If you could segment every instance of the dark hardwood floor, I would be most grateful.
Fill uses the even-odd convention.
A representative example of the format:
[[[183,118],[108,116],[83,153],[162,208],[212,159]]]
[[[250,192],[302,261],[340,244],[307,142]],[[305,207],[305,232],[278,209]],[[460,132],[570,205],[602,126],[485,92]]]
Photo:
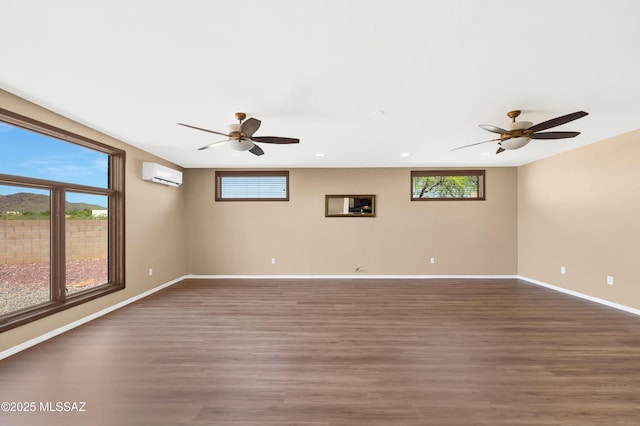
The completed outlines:
[[[1,425],[316,425],[640,425],[640,317],[514,280],[235,280],[185,281],[0,362],[0,401],[37,404],[35,412],[0,412]],[[86,402],[83,412],[55,412],[57,402]]]

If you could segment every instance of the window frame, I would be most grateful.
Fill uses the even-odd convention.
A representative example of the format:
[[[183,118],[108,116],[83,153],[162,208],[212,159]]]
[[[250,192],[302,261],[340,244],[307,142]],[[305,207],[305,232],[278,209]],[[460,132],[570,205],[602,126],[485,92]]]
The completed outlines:
[[[485,189],[486,185],[486,170],[475,169],[477,170],[411,170],[410,187],[410,197],[411,201],[484,201],[486,198],[486,193]],[[426,176],[478,176],[478,197],[447,197],[425,198],[415,198],[413,190],[415,177],[422,177]]]
[[[289,171],[285,170],[238,171],[216,170],[215,173],[215,201],[224,201],[222,202],[232,201],[290,201],[290,184]],[[230,198],[222,197],[222,178],[225,177],[273,177],[272,176],[285,177],[286,181],[286,197],[278,198]]]
[[[20,326],[125,288],[125,164],[126,158],[125,151],[68,131],[10,111],[0,108],[0,122],[18,127],[109,155],[108,184],[106,188],[6,174],[0,174],[0,184],[46,189],[50,191],[51,208],[50,225],[50,277],[51,301],[19,310],[0,316],[0,332]],[[66,191],[107,196],[109,203],[108,226],[108,282],[77,293],[66,295],[65,259],[66,253],[65,228],[66,224],[65,211]]]

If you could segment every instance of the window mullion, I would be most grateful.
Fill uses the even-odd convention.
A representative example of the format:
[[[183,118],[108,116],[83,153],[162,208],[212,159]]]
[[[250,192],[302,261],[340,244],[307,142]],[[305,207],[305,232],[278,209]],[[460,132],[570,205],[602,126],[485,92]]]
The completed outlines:
[[[66,273],[65,268],[66,259],[65,240],[65,192],[63,187],[54,187],[51,192],[51,297],[53,302],[63,303],[66,299],[66,281],[65,277]]]

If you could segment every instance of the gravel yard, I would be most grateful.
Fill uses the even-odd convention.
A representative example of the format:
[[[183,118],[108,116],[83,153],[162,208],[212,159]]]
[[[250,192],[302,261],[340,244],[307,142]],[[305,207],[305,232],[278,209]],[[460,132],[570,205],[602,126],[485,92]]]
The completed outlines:
[[[49,280],[50,272],[48,263],[35,263],[31,264],[0,264],[0,315],[48,301],[49,297]],[[108,282],[107,258],[66,262],[67,288],[68,293],[77,292]]]

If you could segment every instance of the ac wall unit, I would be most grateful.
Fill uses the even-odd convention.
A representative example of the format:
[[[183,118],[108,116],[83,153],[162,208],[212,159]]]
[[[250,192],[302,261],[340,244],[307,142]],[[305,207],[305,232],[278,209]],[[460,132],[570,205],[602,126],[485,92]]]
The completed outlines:
[[[177,187],[182,184],[182,172],[166,167],[156,163],[148,162],[143,162],[142,177],[143,180],[151,181],[165,185]]]

